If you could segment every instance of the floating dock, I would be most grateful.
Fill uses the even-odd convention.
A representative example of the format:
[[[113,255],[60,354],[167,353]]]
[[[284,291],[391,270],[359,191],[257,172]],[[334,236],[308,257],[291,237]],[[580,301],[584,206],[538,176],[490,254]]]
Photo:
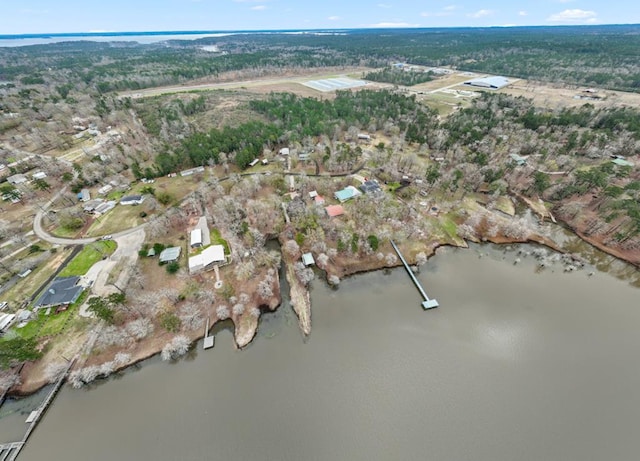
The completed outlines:
[[[423,288],[399,250],[395,243],[391,240],[391,244],[402,262],[410,277],[416,286],[418,290],[424,299],[424,300],[421,304],[424,310],[432,309],[440,306],[436,299],[430,299]]]

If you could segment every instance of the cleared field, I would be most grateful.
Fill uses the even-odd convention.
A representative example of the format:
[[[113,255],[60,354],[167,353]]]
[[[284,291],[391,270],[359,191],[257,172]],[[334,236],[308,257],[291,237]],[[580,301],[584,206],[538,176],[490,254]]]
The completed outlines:
[[[333,78],[307,81],[302,84],[306,86],[322,92],[328,92],[338,90],[348,89],[361,87],[367,85],[367,82],[362,80],[358,80],[346,77],[340,78]]]
[[[145,221],[140,217],[140,213],[144,210],[144,204],[140,206],[118,205],[111,211],[95,220],[85,235],[90,237],[110,234],[130,228],[141,224]]]
[[[585,93],[585,87],[567,86],[557,85],[527,80],[519,80],[519,81],[498,91],[503,92],[516,96],[521,96],[533,100],[536,105],[549,108],[578,107],[588,103],[598,107],[610,107],[614,106],[619,107],[623,106],[640,107],[640,94],[616,91],[603,90],[599,90],[595,93]]]

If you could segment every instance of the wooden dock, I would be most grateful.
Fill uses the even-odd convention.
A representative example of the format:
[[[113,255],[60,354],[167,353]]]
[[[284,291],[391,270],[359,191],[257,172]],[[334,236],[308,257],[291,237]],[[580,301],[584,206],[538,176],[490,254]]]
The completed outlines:
[[[29,425],[26,432],[21,441],[17,442],[0,443],[0,461],[14,461],[17,457],[33,431],[48,408],[53,401],[56,395],[62,386],[71,368],[75,362],[75,358],[69,362],[69,363],[64,372],[49,392],[45,400],[38,408],[29,415]]]
[[[11,461],[15,460],[22,447],[24,444],[24,442],[12,442],[10,443],[0,444],[0,461]]]
[[[424,300],[421,304],[424,310],[432,309],[440,306],[436,299],[430,299],[418,280],[415,276],[409,265],[404,258],[396,244],[391,240],[392,245],[408,273]]]
[[[209,318],[207,318],[207,320],[204,333],[204,338],[203,349],[206,350],[215,346],[215,336],[213,335],[209,336]]]

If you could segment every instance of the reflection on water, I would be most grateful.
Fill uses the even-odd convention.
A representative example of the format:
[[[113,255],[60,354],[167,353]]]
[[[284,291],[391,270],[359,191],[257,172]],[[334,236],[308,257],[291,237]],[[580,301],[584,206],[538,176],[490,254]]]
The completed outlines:
[[[640,367],[635,366],[640,348],[638,290],[601,272],[589,278],[587,269],[569,273],[551,267],[536,273],[537,261],[527,256],[514,265],[519,247],[474,246],[471,250],[441,249],[417,275],[428,293],[440,300],[441,308],[423,312],[420,296],[403,269],[365,274],[344,280],[337,291],[315,281],[313,292],[313,331],[309,341],[303,342],[289,306],[265,318],[255,343],[245,351],[234,350],[229,330],[222,330],[213,350],[195,350],[192,358],[169,365],[153,358],[138,370],[84,392],[64,387],[21,456],[21,460],[63,459],[74,460],[152,459],[157,460],[412,460],[421,459],[498,460],[635,459],[640,451],[637,429],[640,425]]]

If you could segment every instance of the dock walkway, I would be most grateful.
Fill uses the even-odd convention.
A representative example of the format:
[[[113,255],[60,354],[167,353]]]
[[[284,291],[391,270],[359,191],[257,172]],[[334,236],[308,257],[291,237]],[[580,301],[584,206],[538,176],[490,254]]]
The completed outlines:
[[[409,265],[404,258],[396,244],[391,240],[391,243],[408,273],[410,277],[416,286],[418,290],[424,299],[421,305],[425,310],[435,308],[439,306],[439,304],[436,299],[430,299],[418,280],[415,276]]]
[[[0,461],[14,461],[17,457],[31,434],[50,405],[63,384],[68,374],[76,359],[72,359],[69,363],[66,369],[49,393],[44,401],[32,414],[29,418],[31,421],[24,436],[20,442],[0,443]]]

